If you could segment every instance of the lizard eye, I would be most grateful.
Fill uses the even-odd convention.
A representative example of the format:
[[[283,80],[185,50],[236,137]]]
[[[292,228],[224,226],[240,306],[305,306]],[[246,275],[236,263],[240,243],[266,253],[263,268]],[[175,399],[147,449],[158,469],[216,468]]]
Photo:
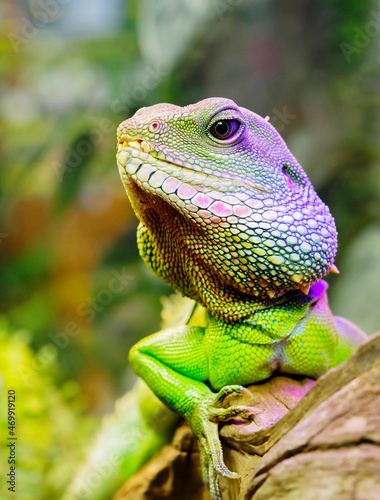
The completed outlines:
[[[217,139],[222,140],[226,140],[231,138],[237,132],[241,125],[238,120],[230,119],[224,119],[216,122],[211,126],[210,130],[210,134]]]

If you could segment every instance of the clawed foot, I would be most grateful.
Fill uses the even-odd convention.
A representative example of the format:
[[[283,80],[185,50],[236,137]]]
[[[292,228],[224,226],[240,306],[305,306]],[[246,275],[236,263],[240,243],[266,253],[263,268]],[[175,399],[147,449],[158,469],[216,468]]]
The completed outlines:
[[[252,393],[244,387],[235,385],[237,386],[226,386],[220,390],[212,404],[208,406],[208,415],[210,420],[216,422],[227,421],[237,417],[241,420],[249,422],[252,421],[255,415],[262,412],[262,410],[251,406],[243,405],[236,405],[232,404],[232,400],[237,398],[251,400],[253,397]]]
[[[223,453],[218,430],[218,422],[225,421],[235,418],[248,422],[252,421],[255,415],[262,412],[262,410],[251,406],[243,405],[233,405],[233,399],[240,398],[251,399],[253,396],[249,390],[241,386],[234,385],[222,388],[218,394],[211,399],[200,402],[189,418],[189,422],[194,432],[199,439],[200,454],[203,478],[210,489],[212,500],[222,500],[218,474],[230,478],[239,478],[238,474],[229,470],[224,463],[223,458]]]

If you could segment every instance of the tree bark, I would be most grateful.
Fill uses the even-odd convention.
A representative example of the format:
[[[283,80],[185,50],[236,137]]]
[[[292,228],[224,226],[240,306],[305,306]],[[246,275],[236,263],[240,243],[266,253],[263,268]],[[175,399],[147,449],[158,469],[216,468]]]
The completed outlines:
[[[255,416],[255,421],[248,425],[240,425],[233,423],[223,425],[220,431],[227,466],[241,476],[240,480],[221,479],[224,500],[313,500],[322,498],[326,500],[380,500],[380,332],[375,334],[348,360],[326,373],[316,382],[306,378],[298,379],[282,376],[273,377],[269,381],[249,387],[255,397],[252,405],[263,408],[264,412]],[[171,444],[167,445],[143,468],[120,489],[113,500],[159,500],[209,500],[210,496],[202,482],[197,443],[188,426],[184,423],[176,432]]]

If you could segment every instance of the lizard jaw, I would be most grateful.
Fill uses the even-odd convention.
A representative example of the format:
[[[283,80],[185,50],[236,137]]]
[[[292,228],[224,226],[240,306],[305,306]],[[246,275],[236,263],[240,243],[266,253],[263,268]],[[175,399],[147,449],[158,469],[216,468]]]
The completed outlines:
[[[130,141],[126,147],[124,143],[118,147],[117,160],[121,177],[133,205],[135,212],[139,215],[139,219],[143,218],[144,204],[140,204],[141,190],[154,196],[158,196],[178,211],[194,222],[195,210],[207,221],[201,221],[201,225],[216,227],[229,216],[234,217],[234,212],[223,212],[224,209],[216,199],[210,206],[212,200],[206,201],[209,206],[197,207],[191,202],[199,195],[198,200],[203,201],[208,196],[202,193],[204,187],[209,187],[206,182],[210,180],[210,176],[166,161],[156,159],[146,152],[150,145],[142,141]],[[308,295],[312,282],[307,281],[300,274],[295,274],[289,278],[294,282],[293,287],[301,290],[303,294]],[[281,288],[269,287],[265,290],[265,295],[271,300],[275,300],[283,293]],[[177,178],[180,171],[190,172],[192,184],[183,183]],[[255,211],[244,205],[234,205],[233,210],[241,210],[241,214],[248,216]],[[209,209],[213,207],[216,213],[212,214]],[[177,195],[182,193],[183,199]],[[169,176],[169,171],[175,175]],[[182,186],[182,192],[178,189]]]
[[[239,179],[223,178],[222,183],[220,176],[210,175],[186,166],[166,160],[158,159],[139,149],[127,146],[118,147],[117,160],[121,177],[126,188],[130,179],[137,183],[140,188],[162,198],[183,214],[191,218],[199,216],[201,225],[212,224],[217,225],[222,222],[222,218],[232,217],[236,219],[249,217],[255,209],[261,207],[260,195],[256,198],[257,191],[266,191],[250,184],[250,188],[256,190],[254,198],[244,194],[239,198],[228,193],[236,191],[237,186],[249,183]]]

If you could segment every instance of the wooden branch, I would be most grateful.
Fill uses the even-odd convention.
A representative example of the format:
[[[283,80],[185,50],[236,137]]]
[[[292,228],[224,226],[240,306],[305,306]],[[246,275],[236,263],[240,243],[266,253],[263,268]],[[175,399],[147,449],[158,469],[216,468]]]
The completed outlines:
[[[380,499],[380,332],[371,337],[351,358],[327,373],[316,382],[306,379],[297,379],[280,376],[250,387],[255,399],[252,404],[263,409],[251,425],[226,424],[221,429],[226,463],[229,468],[239,473],[241,481],[221,479],[224,500],[367,500]],[[141,471],[128,481],[115,496],[113,500],[159,500],[210,500],[209,493],[202,483],[197,443],[187,425],[183,424],[177,431],[171,444],[164,447]]]

